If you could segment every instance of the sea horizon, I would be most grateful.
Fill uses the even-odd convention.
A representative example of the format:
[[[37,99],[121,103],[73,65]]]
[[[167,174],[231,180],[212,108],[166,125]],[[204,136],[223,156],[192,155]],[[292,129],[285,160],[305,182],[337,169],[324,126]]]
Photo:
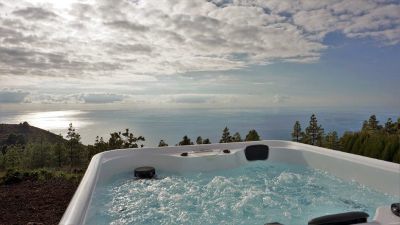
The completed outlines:
[[[212,143],[218,143],[223,129],[227,126],[232,134],[239,132],[243,139],[249,130],[255,129],[263,140],[291,140],[291,133],[296,120],[300,121],[303,130],[308,126],[308,122],[312,114],[316,115],[325,132],[337,131],[340,136],[346,131],[356,131],[361,129],[362,122],[368,119],[370,115],[376,115],[382,125],[389,118],[396,120],[400,115],[397,110],[362,109],[336,108],[300,108],[286,107],[274,108],[233,108],[209,109],[205,108],[191,109],[184,108],[168,109],[110,109],[102,110],[96,109],[78,110],[74,109],[62,110],[41,110],[37,109],[25,110],[0,109],[0,123],[16,123],[27,122],[31,125],[65,136],[70,122],[81,135],[83,144],[93,144],[97,135],[107,141],[111,132],[123,131],[127,128],[137,136],[142,135],[147,139],[143,143],[145,147],[156,147],[160,140],[164,140],[171,146],[177,144],[185,134],[194,142],[198,136],[209,138]]]

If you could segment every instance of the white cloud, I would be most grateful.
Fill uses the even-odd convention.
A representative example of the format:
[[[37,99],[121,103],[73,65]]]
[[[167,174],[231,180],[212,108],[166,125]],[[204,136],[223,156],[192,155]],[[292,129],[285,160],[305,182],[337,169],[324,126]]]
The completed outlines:
[[[30,95],[25,99],[27,99],[27,103],[38,104],[80,104],[84,102],[82,98],[82,94],[63,94],[43,93],[30,93]]]
[[[329,1],[311,0],[307,1],[295,0],[243,0],[221,1],[193,0],[189,1],[163,0],[158,1],[142,0],[98,0],[68,1],[38,0],[16,2],[0,0],[0,89],[7,88],[18,91],[3,93],[1,101],[44,103],[93,104],[100,103],[164,105],[182,105],[205,104],[214,106],[223,105],[257,105],[294,102],[295,97],[276,95],[279,82],[265,80],[249,79],[221,72],[227,70],[244,69],[253,64],[268,64],[277,62],[316,63],[327,46],[322,42],[329,32],[340,32],[350,38],[372,38],[379,45],[395,45],[400,43],[400,3],[393,1],[371,0],[335,0]],[[198,71],[205,71],[200,79],[196,77]],[[260,84],[269,85],[268,90],[263,90]]]
[[[204,0],[182,1],[163,0],[163,1],[95,0],[69,4],[59,4],[54,1],[30,1],[14,3],[5,1],[0,9],[0,44],[0,71],[2,75],[47,76],[69,76],[78,77],[97,76],[101,71],[113,77],[123,73],[127,79],[141,75],[160,75],[181,73],[193,71],[224,70],[242,68],[251,64],[261,64],[278,61],[313,62],[318,60],[322,51],[326,48],[321,41],[326,34],[333,31],[340,31],[352,38],[362,38],[369,37],[380,41],[385,44],[397,44],[400,39],[400,5],[395,3],[369,0],[355,1],[338,0],[334,1],[287,1],[283,0],[261,1],[208,1]]]
[[[83,99],[85,103],[97,104],[110,103],[118,102],[122,101],[125,97],[122,95],[106,93],[107,94],[101,93],[92,93],[90,94],[86,94],[82,96],[82,100]]]
[[[85,104],[83,103],[92,104],[103,104],[108,103],[121,102],[129,96],[107,93],[87,93],[65,94],[43,93],[33,92],[29,92],[18,90],[9,90],[5,89],[0,91],[0,103],[15,103],[52,104]]]
[[[285,103],[291,98],[288,96],[276,94],[276,95],[273,96],[273,98],[272,102],[276,104]]]
[[[28,8],[20,9],[13,11],[13,14],[20,16],[28,20],[45,20],[51,18],[57,17],[58,16],[54,13],[45,9],[38,7],[26,7]]]
[[[214,97],[215,96],[207,95],[196,95],[190,94],[192,95],[180,95],[174,96],[171,98],[171,102],[173,103],[184,104],[202,104],[209,103]]]

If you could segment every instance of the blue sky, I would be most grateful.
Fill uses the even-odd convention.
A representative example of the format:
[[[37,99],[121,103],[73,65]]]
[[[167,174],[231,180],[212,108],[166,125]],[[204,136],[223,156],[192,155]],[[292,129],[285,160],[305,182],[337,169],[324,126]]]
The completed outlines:
[[[149,1],[109,0],[59,1],[36,0],[16,3],[0,1],[0,108],[28,109],[109,108],[196,108],[295,107],[378,108],[400,110],[400,64],[400,4],[396,1],[353,0],[319,1],[202,1]]]

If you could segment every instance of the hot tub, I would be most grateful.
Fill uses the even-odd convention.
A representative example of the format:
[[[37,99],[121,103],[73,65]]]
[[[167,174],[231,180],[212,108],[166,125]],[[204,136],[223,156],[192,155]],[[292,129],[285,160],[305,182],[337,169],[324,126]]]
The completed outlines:
[[[262,141],[258,142],[218,144],[154,148],[113,150],[101,153],[94,156],[80,184],[63,217],[60,224],[200,224],[264,224],[278,222],[288,225],[293,224],[324,224],[328,220],[352,219],[365,215],[360,212],[349,211],[364,211],[370,215],[369,222],[357,222],[357,224],[400,224],[400,218],[392,213],[390,203],[400,202],[400,165],[383,161],[327,149],[288,141]],[[134,177],[134,169],[143,166],[155,167],[156,179],[141,180]],[[320,218],[312,219],[330,214],[339,214]]]

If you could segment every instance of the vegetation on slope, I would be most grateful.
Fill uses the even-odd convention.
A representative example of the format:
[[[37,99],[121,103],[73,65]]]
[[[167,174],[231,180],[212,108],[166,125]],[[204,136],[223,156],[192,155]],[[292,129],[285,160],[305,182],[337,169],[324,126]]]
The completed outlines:
[[[360,131],[354,132],[345,132],[340,138],[335,130],[325,134],[324,130],[317,120],[316,116],[313,114],[310,119],[309,125],[306,127],[305,132],[302,131],[300,122],[296,121],[293,128],[292,134],[292,140],[303,143],[342,151],[388,161],[393,162],[400,163],[400,118],[394,123],[390,117],[384,125],[380,125],[375,115],[370,116],[369,120],[365,120]]]
[[[31,143],[37,143],[46,142],[55,143],[64,141],[63,137],[50,132],[30,125],[26,122],[18,124],[0,124],[0,146],[2,151],[4,152],[8,146],[19,145],[23,145]]]
[[[82,175],[93,155],[110,149],[131,148],[143,147],[144,136],[135,136],[128,128],[123,132],[112,132],[107,140],[102,137],[96,137],[94,144],[86,146],[82,144],[80,135],[70,123],[66,138],[32,126],[25,122],[20,124],[0,124],[0,173],[4,177],[21,177],[15,181],[30,177],[31,173],[36,174],[38,169],[45,168],[52,177],[57,177],[61,174],[67,174],[60,177],[76,175]],[[373,114],[363,125],[360,131],[354,132],[345,132],[340,138],[335,130],[326,133],[313,113],[307,126],[303,131],[300,123],[296,121],[293,128],[292,137],[293,141],[324,147],[393,162],[400,163],[400,118],[396,123],[390,119],[382,126]],[[223,143],[261,140],[256,130],[250,130],[243,140],[240,133],[236,132],[232,135],[226,126],[223,130],[219,143]],[[197,137],[194,143],[186,134],[177,145],[210,144],[209,138]],[[169,146],[164,140],[160,140],[159,146]]]
[[[51,175],[43,177],[61,177],[70,177],[74,175],[81,176],[90,160],[96,154],[108,150],[114,149],[143,147],[142,143],[146,139],[142,136],[135,136],[128,128],[123,132],[112,132],[107,141],[102,137],[96,137],[94,144],[86,146],[81,143],[81,136],[70,123],[65,140],[62,136],[53,134],[49,132],[29,125],[25,122],[20,124],[2,124],[2,128],[0,132],[1,139],[0,146],[2,150],[0,154],[0,171],[3,171],[3,182],[8,183],[16,182],[26,179],[32,179],[37,177],[37,169],[45,168],[45,170],[41,170],[40,174],[46,173]],[[243,141],[238,132],[231,136],[228,127],[224,128],[220,142],[223,143]],[[261,139],[256,130],[250,130],[244,141],[256,141]],[[192,145],[194,144],[189,137],[185,135],[182,140],[175,145]],[[195,144],[211,144],[210,139],[199,136],[196,140]],[[166,142],[161,140],[158,146],[169,146]]]
[[[71,123],[69,127],[65,139],[61,136],[43,130],[29,125],[25,122],[21,124],[2,124],[0,132],[3,138],[0,144],[1,149],[0,158],[0,183],[16,183],[22,180],[34,180],[44,178],[54,178],[69,179],[72,177],[80,177],[85,170],[92,156],[100,152],[111,149],[124,148],[135,148],[139,147],[140,142],[145,140],[143,136],[136,137],[127,129],[123,132],[112,132],[107,142],[97,137],[94,145],[90,145],[86,146],[81,143],[81,138]],[[40,175],[47,174],[44,176]]]

